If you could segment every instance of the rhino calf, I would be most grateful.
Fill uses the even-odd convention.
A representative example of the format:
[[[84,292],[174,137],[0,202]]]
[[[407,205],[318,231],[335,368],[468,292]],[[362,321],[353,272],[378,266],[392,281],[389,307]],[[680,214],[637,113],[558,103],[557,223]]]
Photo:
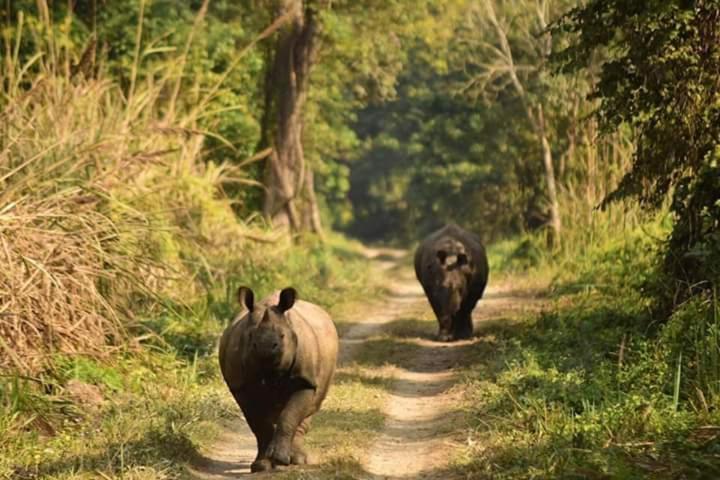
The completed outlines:
[[[338,349],[338,334],[329,314],[317,305],[299,300],[294,288],[287,288],[255,304],[253,291],[245,286],[238,289],[239,302],[246,308],[227,328],[220,339],[219,360],[223,377],[246,419],[257,440],[258,454],[251,466],[251,472],[268,470],[277,465],[304,464],[308,460],[302,445],[303,438],[309,427],[312,415],[318,411],[326,395],[334,373]]]
[[[488,276],[488,264],[485,250],[478,237],[454,224],[450,224],[433,233],[420,243],[415,253],[414,262],[416,277],[421,284],[439,323],[438,337],[441,341],[468,338],[472,335],[472,323],[471,314],[486,287]]]

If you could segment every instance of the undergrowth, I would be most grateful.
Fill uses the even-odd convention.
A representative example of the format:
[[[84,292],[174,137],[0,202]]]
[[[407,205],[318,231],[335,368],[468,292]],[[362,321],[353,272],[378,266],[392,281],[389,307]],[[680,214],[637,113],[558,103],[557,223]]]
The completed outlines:
[[[298,289],[301,298],[319,303],[333,312],[375,290],[358,246],[333,234],[324,242],[312,237],[292,238],[256,220],[240,219],[226,189],[255,189],[247,173],[252,161],[216,164],[205,157],[207,139],[233,146],[216,133],[203,130],[213,110],[207,108],[223,88],[200,88],[198,79],[184,74],[187,51],[172,49],[160,62],[153,45],[143,45],[140,24],[134,59],[128,70],[129,85],[109,74],[101,56],[89,66],[86,62],[95,45],[84,46],[45,15],[26,22],[20,14],[15,25],[8,24],[0,38],[3,55],[0,73],[0,441],[0,478],[177,478],[202,439],[212,434],[213,421],[237,411],[220,381],[215,356],[217,337],[237,310],[235,295],[238,285],[250,285],[260,296],[290,285]],[[142,70],[139,63],[154,54],[153,68]],[[48,12],[48,4],[39,0],[38,10]]]
[[[46,368],[30,376],[1,376],[0,384],[0,478],[97,478],[99,472],[109,478],[177,478],[184,470],[184,464],[197,456],[199,444],[212,437],[217,420],[236,416],[238,411],[219,376],[216,354],[216,341],[221,331],[237,310],[234,288],[241,284],[252,285],[262,296],[281,286],[292,285],[298,288],[301,298],[320,303],[334,313],[376,291],[366,269],[366,261],[354,244],[338,237],[331,237],[326,247],[312,240],[289,246],[283,251],[284,261],[273,268],[249,265],[233,274],[191,305],[169,304],[162,315],[149,315],[138,320],[131,330],[131,340],[103,357],[57,354]],[[344,389],[341,381],[337,394],[341,396]]]
[[[667,217],[660,217],[623,230],[623,235],[602,235],[582,246],[552,255],[536,255],[533,237],[505,243],[495,250],[495,264],[515,272],[525,269],[524,275],[549,278],[549,296],[542,312],[519,318],[505,318],[479,328],[478,334],[493,342],[492,357],[484,350],[476,350],[464,374],[465,407],[469,424],[468,445],[457,460],[456,469],[472,478],[715,478],[720,476],[720,400],[718,396],[720,356],[718,301],[717,296],[698,298],[680,305],[668,319],[658,315],[652,294],[660,277],[658,261],[669,226]]]

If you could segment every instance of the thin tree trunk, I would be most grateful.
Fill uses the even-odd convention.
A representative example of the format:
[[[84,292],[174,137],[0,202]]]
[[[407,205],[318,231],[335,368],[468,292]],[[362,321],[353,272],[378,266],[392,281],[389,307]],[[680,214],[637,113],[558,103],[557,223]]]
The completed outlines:
[[[554,246],[558,246],[560,242],[561,226],[562,228],[554,168],[551,147],[546,134],[544,113],[542,105],[538,106],[537,132],[542,146],[543,158],[549,200],[550,204],[551,226],[553,232],[550,243]]]
[[[314,172],[308,168],[305,173],[306,189],[309,205],[308,203],[309,213],[309,226],[311,230],[319,235],[321,239],[324,239],[324,231],[322,225],[320,212],[315,193],[314,186]]]
[[[303,125],[303,113],[308,94],[310,72],[316,57],[317,18],[311,6],[301,0],[281,0],[278,5],[278,15],[290,14],[292,18],[288,25],[280,31],[272,52],[272,57],[265,85],[266,93],[261,147],[272,147],[272,152],[267,161],[265,176],[266,191],[263,208],[264,215],[273,225],[284,226],[294,231],[300,231],[308,224],[313,231],[322,232],[319,216],[316,221],[313,217],[317,208],[311,173],[307,181],[309,168],[305,162],[302,139]]]
[[[552,234],[549,241],[553,247],[560,243],[561,222],[552,154],[552,150],[547,135],[542,102],[538,102],[537,109],[537,115],[533,112],[533,107],[529,101],[524,86],[518,76],[511,47],[505,30],[498,20],[492,1],[486,0],[484,6],[490,22],[496,32],[502,58],[507,67],[507,71],[514,89],[524,106],[529,120],[541,144],[550,208]],[[542,27],[547,26],[546,17],[548,4],[545,0],[537,3],[538,18]],[[548,38],[543,48],[548,54],[551,48],[550,39]]]

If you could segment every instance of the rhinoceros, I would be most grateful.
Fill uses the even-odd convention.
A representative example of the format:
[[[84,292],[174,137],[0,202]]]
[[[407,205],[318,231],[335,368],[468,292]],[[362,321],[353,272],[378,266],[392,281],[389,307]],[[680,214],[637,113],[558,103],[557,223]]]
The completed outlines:
[[[471,316],[472,311],[483,294],[488,280],[488,264],[485,250],[478,236],[465,230],[454,224],[449,224],[425,238],[416,249],[414,260],[416,277],[421,284],[439,323],[438,340],[446,341],[471,337],[473,328]]]
[[[229,389],[244,415],[257,440],[258,454],[251,466],[251,472],[270,470],[278,465],[303,464],[307,462],[307,455],[302,444],[313,414],[317,412],[326,396],[334,374],[338,349],[338,335],[330,315],[317,305],[297,299],[297,292],[292,288],[285,288],[258,303],[254,303],[254,293],[249,287],[240,287],[237,294],[240,302],[246,309],[225,329],[220,341],[219,358],[222,374]]]

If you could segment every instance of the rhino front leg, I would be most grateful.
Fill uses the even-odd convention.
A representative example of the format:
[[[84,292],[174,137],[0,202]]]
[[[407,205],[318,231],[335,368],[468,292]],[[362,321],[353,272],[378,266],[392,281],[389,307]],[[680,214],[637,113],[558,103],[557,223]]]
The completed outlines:
[[[439,321],[438,340],[442,342],[450,341],[453,339],[452,324],[452,318],[446,317],[440,317]]]
[[[272,469],[272,461],[265,453],[272,440],[274,428],[271,422],[267,419],[263,419],[255,422],[248,422],[248,423],[255,434],[257,440],[258,452],[256,457],[251,466],[251,472],[255,473]]]
[[[313,403],[315,391],[308,389],[303,389],[292,394],[285,407],[280,414],[277,423],[274,435],[266,451],[266,457],[270,459],[274,465],[290,465],[292,458],[292,447],[294,437],[302,421],[313,413]]]
[[[266,453],[274,434],[274,427],[269,413],[266,409],[259,407],[252,402],[245,402],[240,405],[249,426],[256,438],[258,450],[257,456],[251,465],[251,472],[255,473],[272,469],[272,463]]]
[[[297,430],[293,439],[292,446],[291,463],[297,465],[307,464],[308,460],[307,453],[303,446],[304,435],[309,431],[312,416],[309,416],[301,422]]]

